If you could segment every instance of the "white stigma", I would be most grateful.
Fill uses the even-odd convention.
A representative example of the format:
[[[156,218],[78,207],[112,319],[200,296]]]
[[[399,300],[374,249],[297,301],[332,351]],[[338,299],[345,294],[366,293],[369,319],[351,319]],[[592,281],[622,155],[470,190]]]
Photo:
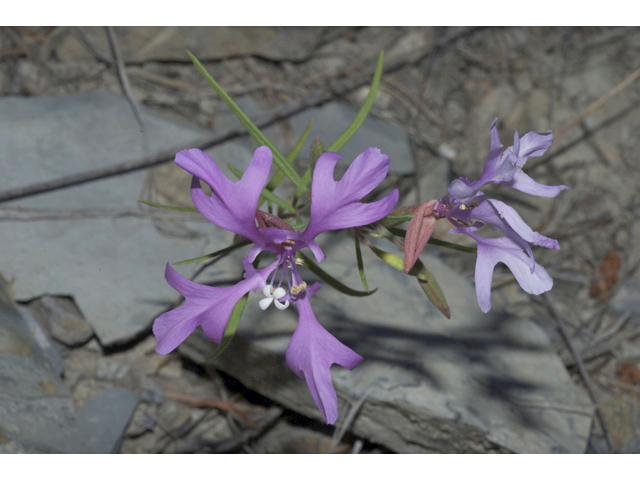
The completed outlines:
[[[291,304],[288,300],[283,303],[280,302],[279,299],[286,295],[286,290],[280,287],[274,289],[272,285],[267,285],[263,288],[263,292],[266,298],[260,300],[259,305],[262,310],[266,310],[271,304],[275,302],[276,309],[282,310],[286,309]]]

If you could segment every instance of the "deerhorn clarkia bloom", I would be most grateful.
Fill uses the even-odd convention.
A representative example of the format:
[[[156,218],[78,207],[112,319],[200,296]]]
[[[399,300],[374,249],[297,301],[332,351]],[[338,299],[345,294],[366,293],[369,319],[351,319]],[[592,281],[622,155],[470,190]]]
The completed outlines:
[[[482,186],[493,183],[513,188],[534,195],[544,197],[554,197],[567,187],[563,185],[549,186],[537,183],[521,170],[527,158],[544,154],[553,142],[553,131],[542,133],[530,132],[520,138],[516,129],[513,146],[504,151],[496,129],[497,118],[493,123],[490,130],[491,142],[490,149],[480,178],[472,183],[466,178],[455,179],[448,187],[449,194],[439,200],[433,208],[437,215],[447,218],[455,227],[448,233],[464,233],[478,241],[478,253],[475,275],[476,293],[481,310],[486,313],[491,309],[490,297],[491,281],[494,268],[498,261],[506,264],[524,290],[535,295],[551,290],[553,282],[547,271],[535,262],[531,245],[554,249],[560,248],[558,242],[531,230],[514,209],[502,202],[494,199],[486,199],[480,190]],[[507,236],[493,239],[480,237],[475,232],[486,223],[506,232]]]
[[[356,158],[339,182],[333,178],[336,162],[343,157],[333,152],[325,152],[317,161],[313,175],[309,224],[304,230],[296,231],[282,219],[257,209],[258,200],[268,177],[272,161],[272,153],[268,147],[259,147],[242,178],[236,182],[230,181],[210,157],[198,149],[184,150],[176,155],[175,163],[193,175],[191,193],[194,204],[201,214],[217,226],[245,237],[255,243],[243,260],[244,279],[234,286],[221,288],[199,285],[179,275],[168,264],[166,271],[167,282],[186,298],[183,305],[158,317],[152,328],[158,341],[157,352],[163,354],[171,352],[200,325],[206,337],[220,344],[232,309],[239,299],[248,292],[260,290],[266,296],[258,303],[263,310],[274,304],[280,310],[294,303],[299,313],[299,321],[286,353],[287,362],[295,374],[306,380],[314,400],[328,424],[333,424],[338,416],[337,396],[331,381],[330,366],[335,363],[351,370],[362,361],[362,357],[341,343],[320,325],[311,309],[310,298],[321,286],[317,283],[307,286],[298,273],[295,253],[302,248],[309,248],[319,262],[325,258],[314,237],[325,231],[366,225],[381,219],[391,211],[397,202],[399,193],[396,189],[380,201],[362,204],[361,199],[379,185],[388,172],[390,158],[375,148],[368,148]],[[252,263],[263,250],[275,253],[276,261],[262,269],[253,268]],[[200,180],[211,186],[211,197],[202,190]],[[283,278],[290,292],[285,293]]]

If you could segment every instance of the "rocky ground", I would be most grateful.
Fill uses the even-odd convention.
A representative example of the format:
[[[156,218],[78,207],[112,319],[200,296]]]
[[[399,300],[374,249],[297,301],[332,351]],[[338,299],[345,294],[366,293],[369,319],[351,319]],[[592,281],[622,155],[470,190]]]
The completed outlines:
[[[0,274],[0,449],[4,453],[65,451],[140,453],[244,452],[249,453],[523,452],[640,452],[640,267],[639,185],[640,30],[636,28],[200,28],[166,27],[114,28],[116,56],[106,28],[2,27],[0,31]],[[151,212],[135,204],[135,196],[177,205],[189,205],[188,178],[169,162],[177,149],[202,144],[213,157],[245,168],[255,146],[250,138],[234,135],[237,123],[185,54],[188,48],[255,122],[271,123],[265,132],[282,151],[289,151],[313,115],[315,134],[330,144],[363,103],[380,50],[385,50],[385,72],[369,119],[342,153],[348,161],[368,146],[378,146],[393,159],[387,187],[400,188],[404,205],[442,196],[449,181],[459,176],[478,178],[489,146],[488,130],[495,117],[503,144],[510,146],[516,124],[519,132],[556,130],[554,145],[544,157],[530,159],[525,170],[539,182],[570,186],[557,199],[543,199],[490,187],[486,193],[511,204],[535,230],[560,242],[561,250],[535,251],[536,261],[547,268],[556,283],[550,293],[536,298],[522,292],[507,269],[495,269],[491,315],[480,314],[473,289],[474,255],[430,246],[423,258],[442,286],[453,313],[448,321],[430,306],[416,285],[365,255],[368,277],[381,290],[364,300],[340,296],[325,285],[313,310],[331,332],[368,359],[352,372],[334,370],[341,408],[336,428],[323,425],[304,384],[288,370],[282,356],[296,317],[262,317],[248,307],[239,335],[221,358],[203,361],[215,347],[195,334],[177,353],[157,355],[150,327],[154,318],[180,300],[164,282],[163,265],[224,248],[232,238],[194,217]],[[351,239],[337,235],[325,239],[326,270],[359,289]],[[24,187],[154,157],[143,169],[44,192]],[[232,281],[240,275],[238,257],[230,257],[200,273],[194,264],[179,271],[203,283]],[[441,221],[433,237],[461,243]]]

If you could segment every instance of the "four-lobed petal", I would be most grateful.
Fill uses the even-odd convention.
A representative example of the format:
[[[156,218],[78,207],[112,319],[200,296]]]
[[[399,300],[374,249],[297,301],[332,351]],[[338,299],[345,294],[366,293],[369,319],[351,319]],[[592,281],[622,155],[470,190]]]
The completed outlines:
[[[197,326],[201,326],[206,337],[218,343],[222,341],[223,334],[233,308],[240,298],[250,291],[265,288],[267,276],[278,266],[277,262],[265,268],[258,270],[254,269],[250,262],[244,260],[245,278],[234,286],[226,287],[212,287],[198,284],[187,279],[179,274],[167,263],[165,277],[170,286],[180,293],[185,299],[184,304],[159,316],[155,321],[153,327],[153,332],[158,342],[156,352],[160,354],[167,354],[171,352],[191,334]]]
[[[306,381],[314,401],[328,424],[333,424],[338,416],[338,408],[337,395],[331,379],[330,368],[332,364],[338,364],[350,370],[354,369],[364,358],[359,355],[339,341],[320,325],[311,308],[310,297],[322,287],[318,282],[308,287],[295,304],[299,312],[299,321],[286,352],[287,362],[295,374]]]
[[[304,240],[311,240],[324,231],[355,227],[369,224],[379,220],[388,214],[394,207],[398,200],[399,192],[395,189],[383,199],[372,203],[361,203],[362,198],[379,185],[386,176],[389,168],[389,157],[376,148],[368,148],[354,160],[340,181],[334,180],[334,169],[337,162],[342,156],[334,152],[327,152],[320,156],[314,169],[312,185],[310,223],[300,237]],[[318,252],[312,249],[317,259],[321,261]]]

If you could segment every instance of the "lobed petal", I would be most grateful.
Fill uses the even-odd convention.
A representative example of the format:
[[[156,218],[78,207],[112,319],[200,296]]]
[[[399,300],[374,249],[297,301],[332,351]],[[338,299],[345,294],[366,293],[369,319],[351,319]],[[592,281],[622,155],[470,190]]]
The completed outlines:
[[[550,290],[553,285],[553,281],[545,268],[536,263],[533,273],[529,267],[529,259],[518,244],[508,237],[503,237],[488,239],[476,235],[466,228],[451,229],[448,233],[464,233],[475,239],[478,243],[478,253],[475,272],[476,293],[479,305],[482,311],[486,314],[491,308],[491,300],[490,302],[492,277],[495,266],[498,262],[502,262],[511,270],[522,289],[531,294],[538,295]]]
[[[229,180],[215,162],[205,153],[198,149],[182,150],[176,156],[175,163],[194,176],[191,187],[191,195],[195,206],[203,216],[219,227],[246,237],[262,248],[268,244],[270,239],[266,237],[265,231],[257,228],[255,222],[255,215],[259,197],[268,177],[272,161],[272,153],[268,147],[263,146],[256,149],[253,158],[241,179],[236,182]],[[207,195],[202,189],[198,178],[211,186],[211,196]],[[283,234],[279,234],[282,242],[286,238]]]
[[[153,324],[153,332],[158,342],[156,352],[160,354],[167,354],[171,352],[191,334],[197,326],[201,326],[206,337],[216,342],[220,343],[232,310],[241,297],[252,290],[264,288],[268,276],[277,266],[279,262],[275,262],[271,265],[261,270],[255,270],[251,264],[245,264],[246,271],[244,280],[233,286],[227,287],[212,287],[198,284],[187,279],[179,274],[167,263],[165,277],[169,285],[186,298],[184,304],[159,316]]]
[[[391,211],[397,202],[399,194],[397,189],[393,191],[384,199],[371,203],[361,203],[360,200],[382,182],[387,174],[389,166],[389,157],[380,153],[378,148],[368,148],[356,158],[340,181],[334,181],[334,171],[337,161],[343,157],[335,152],[327,152],[320,156],[316,164],[313,175],[310,221],[302,237],[305,241],[310,242],[321,232],[365,225],[381,219]]]
[[[555,198],[561,191],[569,189],[566,185],[551,186],[541,184],[535,181],[521,170],[518,170],[511,181],[500,182],[500,184],[523,192],[529,194],[542,197],[551,198]]]
[[[314,401],[328,424],[333,424],[338,417],[338,405],[336,391],[332,384],[330,368],[332,364],[338,364],[352,371],[364,358],[341,343],[319,324],[311,308],[310,301],[311,295],[321,288],[320,284],[316,283],[307,288],[304,296],[295,302],[299,312],[299,322],[287,349],[286,356],[287,362],[295,374],[306,381]]]

